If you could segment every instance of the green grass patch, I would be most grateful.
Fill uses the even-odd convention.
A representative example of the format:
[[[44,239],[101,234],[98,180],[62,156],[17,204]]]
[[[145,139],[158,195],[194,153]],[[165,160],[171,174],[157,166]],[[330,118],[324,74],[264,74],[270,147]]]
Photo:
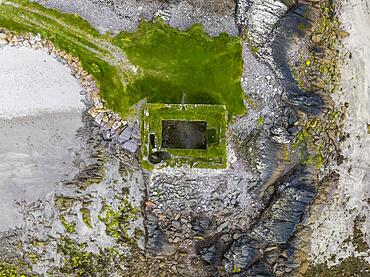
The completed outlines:
[[[142,159],[143,167],[151,170],[154,166],[149,160],[149,156],[153,153],[159,151],[164,151],[170,154],[171,158],[165,160],[161,163],[156,167],[171,166],[180,166],[187,164],[193,167],[204,168],[224,168],[227,166],[226,149],[226,137],[225,139],[227,113],[225,107],[221,105],[196,105],[188,104],[184,105],[170,104],[148,104],[143,108],[142,133]],[[162,148],[162,120],[204,121],[208,124],[206,132],[210,134],[212,130],[212,143],[207,143],[207,149],[178,149]],[[155,148],[153,149],[150,140],[150,134],[154,134],[155,138]]]
[[[179,104],[183,99],[185,104],[214,104],[225,105],[230,116],[243,114],[245,110],[243,99],[244,95],[240,82],[243,68],[241,43],[239,37],[232,37],[224,33],[217,37],[212,38],[206,34],[200,25],[194,25],[188,30],[184,32],[170,27],[161,20],[157,19],[153,23],[145,21],[141,22],[136,33],[121,33],[113,40],[114,44],[122,48],[127,54],[130,61],[141,69],[140,74],[129,84],[127,92],[133,104],[145,97],[149,103],[156,103]]]

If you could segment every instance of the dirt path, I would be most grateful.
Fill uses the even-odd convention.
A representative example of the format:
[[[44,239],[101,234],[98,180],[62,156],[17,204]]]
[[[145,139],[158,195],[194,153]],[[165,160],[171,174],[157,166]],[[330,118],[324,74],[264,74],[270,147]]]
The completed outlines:
[[[128,60],[123,51],[119,48],[115,46],[105,39],[94,37],[91,35],[76,28],[73,30],[73,34],[87,40],[93,44],[102,51],[98,51],[87,46],[73,38],[68,36],[73,42],[85,48],[89,51],[97,55],[98,57],[112,65],[117,66],[123,71],[132,70],[133,68],[132,64]],[[45,13],[40,10],[33,8],[27,8],[14,2],[10,1],[3,1],[2,4],[14,7],[25,12],[23,16],[22,16],[24,20],[43,28],[49,28],[38,21],[26,16],[27,13],[32,13],[46,18],[61,26],[68,34],[68,31],[71,27],[61,20],[54,16],[50,14]]]

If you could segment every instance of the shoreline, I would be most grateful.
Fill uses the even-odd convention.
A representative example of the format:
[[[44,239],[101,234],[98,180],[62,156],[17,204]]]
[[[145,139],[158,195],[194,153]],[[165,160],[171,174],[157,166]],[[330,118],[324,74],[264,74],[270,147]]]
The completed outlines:
[[[362,233],[365,245],[370,243],[370,213],[367,202],[370,197],[370,177],[369,173],[370,167],[370,157],[364,153],[370,153],[370,136],[367,129],[370,119],[370,67],[367,63],[370,59],[370,51],[367,47],[370,43],[370,35],[367,31],[367,27],[370,21],[370,10],[364,1],[359,2],[352,0],[342,4],[340,19],[344,28],[351,34],[344,41],[343,53],[351,53],[351,58],[346,55],[345,60],[341,67],[341,78],[340,88],[334,96],[335,104],[339,106],[349,102],[344,127],[344,131],[350,136],[339,146],[344,157],[344,163],[334,169],[339,173],[338,185],[330,202],[322,211],[318,221],[312,226],[313,230],[310,259],[316,263],[328,262],[329,267],[339,264],[341,260],[351,257],[363,257],[370,263],[369,251],[358,251],[359,243],[348,239],[354,238],[356,232]],[[334,254],[335,259],[331,260]],[[359,221],[360,225],[356,227]]]

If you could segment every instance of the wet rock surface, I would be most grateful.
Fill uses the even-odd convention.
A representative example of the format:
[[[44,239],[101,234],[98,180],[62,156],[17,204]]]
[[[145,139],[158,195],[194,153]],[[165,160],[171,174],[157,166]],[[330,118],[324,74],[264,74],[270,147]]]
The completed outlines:
[[[288,11],[284,18],[280,20],[278,25],[275,39],[272,46],[272,55],[277,66],[280,79],[284,83],[285,90],[282,96],[285,102],[300,110],[314,114],[319,114],[324,103],[320,96],[313,91],[305,92],[298,87],[296,79],[293,77],[291,64],[298,55],[298,51],[302,51],[302,47],[307,47],[307,42],[305,42],[306,29],[311,28],[311,18],[306,17],[314,12],[310,6],[302,4],[298,4]]]

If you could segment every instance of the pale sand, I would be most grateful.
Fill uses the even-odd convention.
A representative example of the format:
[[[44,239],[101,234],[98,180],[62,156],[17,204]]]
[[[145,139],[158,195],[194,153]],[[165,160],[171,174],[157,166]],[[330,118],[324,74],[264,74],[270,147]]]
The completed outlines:
[[[22,218],[17,203],[28,203],[36,200],[48,193],[53,191],[57,182],[67,179],[71,179],[76,173],[76,169],[73,163],[76,151],[80,148],[81,141],[76,136],[76,131],[83,126],[81,114],[85,106],[80,102],[81,98],[79,93],[82,89],[78,82],[71,74],[69,68],[58,62],[42,50],[35,50],[27,48],[14,48],[6,47],[0,49],[0,190],[0,232],[22,225]]]
[[[351,135],[341,146],[343,155],[349,160],[337,168],[341,178],[333,200],[329,201],[329,205],[323,210],[320,220],[312,227],[314,231],[311,250],[311,258],[318,263],[329,259],[333,255],[338,258],[345,258],[349,256],[364,256],[370,262],[370,253],[355,253],[353,244],[345,242],[347,238],[351,238],[353,234],[354,219],[358,216],[367,218],[361,228],[365,239],[370,246],[370,207],[368,203],[370,196],[370,136],[367,132],[367,123],[370,123],[370,8],[370,0],[350,0],[343,3],[343,11],[341,19],[346,30],[350,32],[350,36],[344,40],[345,51],[351,51],[352,59],[346,60],[346,64],[342,65],[342,92],[338,92],[336,102],[349,102],[348,116],[346,120],[345,131]],[[329,263],[338,263],[337,259]]]
[[[34,115],[38,115],[47,112],[81,111],[85,106],[80,102],[81,97],[79,93],[82,89],[76,79],[71,76],[70,69],[49,56],[44,50],[36,50],[24,47],[20,48],[6,46],[0,50],[0,101],[1,105],[0,110],[0,118],[4,118],[8,119],[19,116]]]

